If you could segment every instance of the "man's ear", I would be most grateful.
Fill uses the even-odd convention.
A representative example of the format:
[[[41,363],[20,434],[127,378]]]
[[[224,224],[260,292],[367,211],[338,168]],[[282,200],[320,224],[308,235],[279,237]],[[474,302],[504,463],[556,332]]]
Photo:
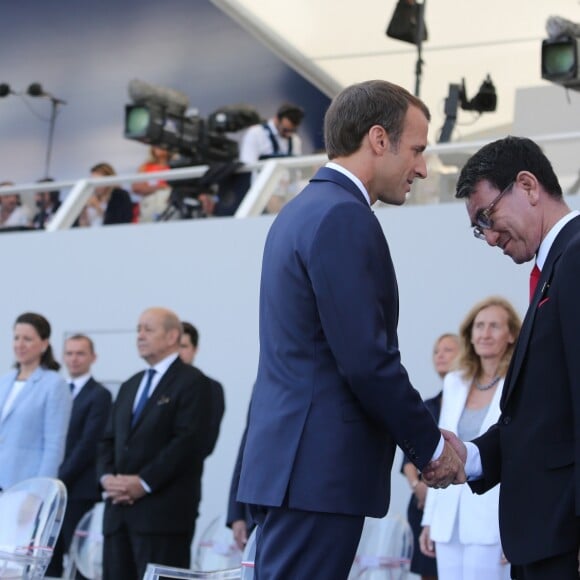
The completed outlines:
[[[534,205],[538,202],[539,198],[540,185],[539,182],[534,174],[528,171],[523,170],[519,172],[516,178],[516,182],[526,193],[530,202]]]
[[[387,132],[382,126],[378,125],[373,125],[368,132],[369,142],[374,152],[378,154],[381,154],[390,147],[390,143]]]

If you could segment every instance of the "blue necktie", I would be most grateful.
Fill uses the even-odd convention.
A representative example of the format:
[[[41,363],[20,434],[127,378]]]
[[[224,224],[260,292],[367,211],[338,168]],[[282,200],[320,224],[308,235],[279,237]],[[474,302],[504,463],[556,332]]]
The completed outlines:
[[[133,412],[131,424],[132,428],[137,421],[146,404],[149,397],[149,393],[151,386],[153,377],[157,370],[151,368],[147,370],[147,377],[145,385],[137,404]]]

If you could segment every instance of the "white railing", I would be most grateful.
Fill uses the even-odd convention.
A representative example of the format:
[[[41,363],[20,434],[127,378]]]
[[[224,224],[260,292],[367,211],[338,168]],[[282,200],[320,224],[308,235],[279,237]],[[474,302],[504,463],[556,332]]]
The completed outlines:
[[[253,182],[233,217],[240,218],[260,215],[265,212],[276,213],[285,202],[298,193],[320,166],[328,160],[326,154],[271,159],[243,167],[239,171],[253,171]],[[453,193],[455,181],[463,163],[467,157],[489,141],[474,141],[430,145],[426,153],[430,177],[415,184],[409,199],[409,203],[421,204],[454,201]],[[95,187],[105,185],[127,185],[144,180],[143,172],[98,178],[84,178],[77,181],[60,181],[0,187],[0,194],[17,193],[28,195],[41,191],[70,189],[61,206],[47,226],[47,232],[70,228],[80,214]],[[547,149],[565,192],[576,193],[580,186],[580,131],[532,137],[534,141]],[[176,181],[202,177],[209,167],[204,165],[147,173],[145,179]]]

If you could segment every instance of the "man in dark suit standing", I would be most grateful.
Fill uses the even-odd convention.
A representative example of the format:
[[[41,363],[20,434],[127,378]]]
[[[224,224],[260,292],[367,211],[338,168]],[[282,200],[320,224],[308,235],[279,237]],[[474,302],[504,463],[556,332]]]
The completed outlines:
[[[395,273],[384,234],[370,206],[378,200],[395,205],[403,204],[415,178],[426,178],[425,158],[429,112],[423,103],[404,89],[384,81],[371,81],[348,87],[334,99],[325,116],[325,140],[330,163],[318,171],[305,190],[283,208],[270,229],[264,249],[260,296],[260,355],[258,373],[252,397],[237,500],[257,506],[254,511],[258,524],[256,570],[258,580],[289,578],[347,578],[366,516],[382,517],[387,512],[390,494],[390,473],[397,443],[420,470],[439,457],[438,472],[431,475],[431,484],[441,486],[464,479],[463,466],[449,444],[444,442],[435,422],[411,384],[400,358],[397,335],[398,297]]]
[[[211,454],[215,448],[219,434],[221,422],[225,411],[225,400],[223,387],[218,381],[208,376],[211,388],[211,417],[207,440],[208,448],[207,455]],[[182,334],[180,344],[179,355],[182,361],[189,365],[193,365],[199,346],[199,333],[196,327],[188,321],[182,321]]]
[[[69,337],[65,342],[63,360],[68,372],[73,402],[72,412],[68,430],[65,457],[59,469],[59,477],[66,486],[68,495],[66,511],[60,536],[47,572],[48,576],[62,576],[62,568],[63,553],[69,550],[75,529],[82,516],[91,509],[100,498],[96,475],[97,448],[104,431],[111,407],[112,399],[110,391],[91,377],[91,366],[97,360],[93,342],[88,336],[77,334]]]
[[[464,199],[475,236],[500,249],[518,265],[535,259],[530,288],[530,303],[506,378],[501,403],[502,413],[498,422],[484,435],[467,444],[468,452],[456,438],[453,442],[460,455],[467,459],[466,469],[473,491],[483,493],[500,482],[500,525],[502,544],[516,578],[527,580],[577,580],[580,537],[580,219],[578,211],[571,211],[563,200],[561,187],[550,163],[537,144],[526,138],[508,137],[486,145],[467,162],[459,177],[456,196]]]
[[[123,384],[115,401],[100,449],[98,471],[101,484],[107,498],[104,517],[104,580],[136,580],[142,578],[148,562],[189,568],[191,546],[201,493],[201,477],[207,449],[207,432],[210,414],[211,394],[208,379],[197,369],[182,362],[178,355],[182,327],[178,317],[165,308],[149,308],[140,316],[137,331],[137,345],[140,355],[148,364],[148,369],[135,375]]]

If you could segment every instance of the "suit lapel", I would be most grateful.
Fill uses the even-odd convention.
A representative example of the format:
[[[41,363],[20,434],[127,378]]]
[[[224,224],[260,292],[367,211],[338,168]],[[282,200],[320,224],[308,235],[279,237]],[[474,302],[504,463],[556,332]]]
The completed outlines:
[[[174,376],[181,361],[178,357],[169,367],[167,371],[163,375],[156,387],[154,391],[151,395],[131,431],[137,429],[147,415],[157,404],[160,398],[165,395],[165,393],[171,384]],[[144,371],[140,376],[141,378],[134,393],[132,401],[134,402],[134,398],[144,373]],[[131,416],[129,418],[129,424],[131,421]],[[131,408],[131,415],[132,417],[132,406]]]
[[[550,250],[540,276],[536,291],[530,304],[523,322],[517,344],[506,378],[502,401],[503,409],[514,389],[526,354],[539,303],[545,298],[549,291],[554,273],[555,267],[570,240],[580,230],[580,215],[567,223],[557,236]]]

